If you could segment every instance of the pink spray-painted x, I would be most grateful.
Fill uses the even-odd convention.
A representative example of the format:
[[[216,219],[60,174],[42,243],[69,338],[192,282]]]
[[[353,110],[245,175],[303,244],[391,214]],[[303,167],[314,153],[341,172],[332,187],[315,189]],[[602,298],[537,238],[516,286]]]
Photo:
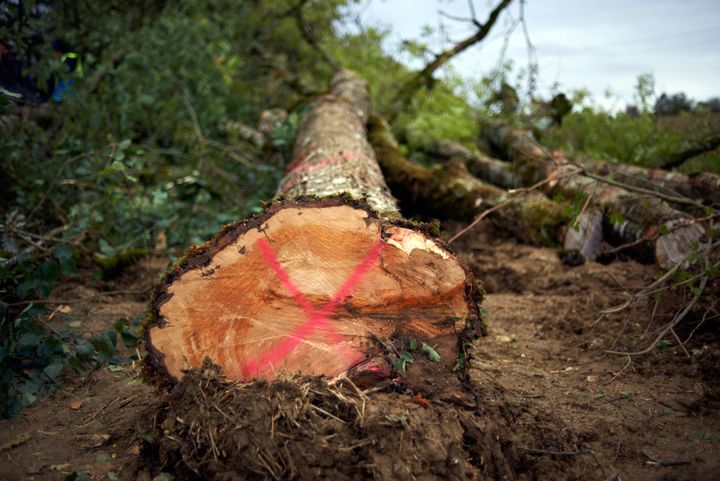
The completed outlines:
[[[245,378],[256,377],[263,369],[277,365],[296,347],[315,331],[321,328],[325,329],[325,334],[333,344],[339,345],[344,342],[342,336],[329,325],[328,319],[339,305],[357,286],[363,277],[378,259],[383,246],[382,240],[378,239],[364,258],[334,295],[331,300],[320,309],[316,309],[307,299],[289,277],[281,265],[270,245],[263,239],[259,239],[256,244],[270,267],[274,270],[280,281],[308,316],[308,320],[288,335],[288,338],[260,357],[258,361],[248,362],[245,368]],[[345,357],[349,357],[352,353],[344,352]]]

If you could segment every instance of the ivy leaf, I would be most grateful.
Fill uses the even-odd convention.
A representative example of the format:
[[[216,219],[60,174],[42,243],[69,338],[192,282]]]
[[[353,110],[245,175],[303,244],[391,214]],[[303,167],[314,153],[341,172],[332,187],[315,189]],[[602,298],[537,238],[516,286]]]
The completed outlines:
[[[413,364],[414,360],[411,354],[406,351],[402,351],[399,355],[399,357],[395,364],[400,372],[405,373],[407,364]]]

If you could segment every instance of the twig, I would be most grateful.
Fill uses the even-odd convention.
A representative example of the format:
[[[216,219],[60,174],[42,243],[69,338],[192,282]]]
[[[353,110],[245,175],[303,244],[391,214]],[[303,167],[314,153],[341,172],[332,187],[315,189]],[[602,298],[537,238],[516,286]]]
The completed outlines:
[[[590,203],[590,202],[596,191],[596,189],[593,189],[587,197],[581,209],[577,215],[569,225],[574,227],[580,218],[585,212]]]
[[[632,363],[632,359],[629,355],[628,357],[628,361],[626,365],[618,372],[613,376],[613,378],[606,382],[604,385],[608,385],[615,381],[631,364]]]
[[[711,306],[707,309],[706,310],[701,320],[692,330],[682,345],[686,345],[690,340],[694,334],[704,323],[707,319],[707,316],[709,312],[713,310],[714,306],[718,303],[718,300],[715,300]],[[715,316],[710,319],[714,318],[719,316]]]
[[[331,418],[336,420],[344,424],[347,422],[343,420],[338,417],[319,407],[311,403],[310,402],[309,406],[314,409],[321,413],[326,415]]]
[[[601,311],[602,314],[611,314],[620,312],[626,308],[636,299],[643,296],[648,295],[659,285],[663,285],[668,280],[678,271],[682,264],[676,264],[667,271],[658,279],[635,294],[631,295],[629,299],[622,304]]]
[[[647,457],[649,461],[646,462],[646,464],[653,465],[658,467],[665,466],[675,466],[691,464],[689,460],[665,461],[659,459],[649,454],[645,451],[641,451],[643,455]]]
[[[677,334],[674,328],[670,328],[670,332],[671,332],[682,349],[687,358],[691,358],[691,357],[684,344]]]
[[[702,277],[699,285],[692,299],[687,303],[683,309],[674,316],[672,320],[665,324],[661,329],[659,333],[651,344],[643,350],[632,352],[624,352],[609,350],[605,351],[606,353],[631,356],[637,356],[646,354],[653,350],[659,342],[683,320],[696,304],[704,291],[710,275],[705,274]],[[707,257],[709,249],[712,244],[708,242],[705,254],[703,271],[707,272],[708,264]]]
[[[661,232],[658,230],[652,235],[643,236],[636,240],[613,248],[600,253],[601,256],[607,256],[614,255],[629,248],[635,247],[645,242],[650,241],[674,231],[700,222],[705,222],[720,217],[720,213],[716,213],[705,217],[689,219],[677,223],[668,228],[666,232]]]

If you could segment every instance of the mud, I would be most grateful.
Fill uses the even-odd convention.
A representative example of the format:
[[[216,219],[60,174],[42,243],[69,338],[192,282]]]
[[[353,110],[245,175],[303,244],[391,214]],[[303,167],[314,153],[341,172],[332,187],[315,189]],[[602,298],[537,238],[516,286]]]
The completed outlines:
[[[406,386],[396,382],[364,394],[349,385],[330,386],[314,378],[244,386],[227,383],[213,371],[195,374],[193,381],[166,395],[141,381],[138,361],[113,372],[106,367],[81,376],[66,372],[65,385],[12,420],[0,421],[0,480],[61,480],[76,473],[86,479],[151,479],[165,471],[180,479],[407,479],[714,480],[720,470],[720,414],[718,327],[712,309],[695,332],[705,310],[699,308],[677,329],[682,340],[693,334],[684,351],[672,338],[648,355],[635,357],[607,354],[606,350],[636,350],[647,345],[658,328],[689,295],[680,289],[658,300],[641,300],[619,313],[601,317],[599,311],[625,301],[627,293],[646,286],[662,273],[654,267],[621,260],[605,265],[590,262],[573,268],[562,263],[554,250],[521,245],[489,227],[462,238],[457,249],[488,291],[483,305],[490,335],[475,342],[467,379],[436,384],[424,372]],[[147,295],[105,295],[80,279],[64,285],[53,297],[90,300],[71,304],[72,313],[55,315],[52,325],[81,320],[83,332],[96,332],[110,326],[118,317],[144,313]],[[115,291],[143,291],[156,281],[167,260],[143,260],[109,288]],[[408,367],[410,382],[414,367],[423,370],[422,363]],[[708,295],[717,300],[716,281]],[[446,394],[433,396],[433,388]]]

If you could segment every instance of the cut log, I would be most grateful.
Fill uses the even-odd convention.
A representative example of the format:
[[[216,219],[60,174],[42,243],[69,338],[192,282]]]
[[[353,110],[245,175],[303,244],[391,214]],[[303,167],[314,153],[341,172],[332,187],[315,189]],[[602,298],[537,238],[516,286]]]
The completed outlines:
[[[492,158],[484,155],[476,149],[472,150],[467,148],[462,145],[455,142],[445,140],[441,140],[434,143],[430,149],[430,154],[438,157],[447,159],[455,157],[463,158],[470,172],[478,178],[486,181],[505,189],[514,189],[523,187],[524,183],[522,178],[512,170],[512,165],[497,159]]]
[[[317,99],[300,126],[294,146],[294,160],[289,166],[274,201],[257,217],[228,226],[213,240],[193,248],[166,276],[153,297],[150,322],[145,332],[149,363],[171,382],[181,379],[186,369],[201,366],[206,357],[220,366],[231,380],[272,379],[283,373],[349,377],[371,382],[392,373],[384,356],[389,348],[411,338],[429,344],[440,355],[443,366],[454,367],[463,345],[463,337],[481,328],[478,309],[479,295],[471,274],[457,257],[423,228],[401,218],[364,133],[370,101],[366,84],[346,70],[334,76],[328,94]]]
[[[403,211],[435,216],[442,219],[448,218],[470,221],[489,209],[497,207],[508,199],[508,192],[500,187],[482,181],[471,174],[461,156],[451,154],[461,154],[460,150],[449,152],[452,156],[434,169],[409,161],[402,153],[388,123],[380,116],[372,115],[369,121],[369,137],[386,180],[403,205]],[[537,191],[527,192],[521,201],[507,203],[489,216],[493,222],[525,242],[544,245],[557,243],[560,238],[560,231],[569,220],[562,207]]]
[[[615,244],[631,246],[638,256],[655,262],[662,267],[668,267],[684,260],[685,255],[691,252],[705,232],[705,228],[693,217],[672,207],[655,196],[633,192],[583,175],[578,167],[563,158],[553,158],[534,138],[529,132],[499,121],[480,120],[482,135],[512,161],[512,171],[520,177],[526,186],[547,180],[542,189],[551,196],[560,194],[571,197],[579,195],[590,196],[591,204],[603,209],[606,228],[606,239]]]
[[[552,201],[539,192],[534,191],[529,193],[508,211],[511,217],[518,210],[534,221],[530,224],[544,233],[540,239],[549,240],[554,244],[561,244],[567,255],[579,255],[581,259],[595,260],[600,253],[603,241],[602,228],[602,214],[596,209],[585,209],[574,220],[570,214],[573,210],[562,203]],[[509,189],[521,188],[524,184],[522,177],[513,170],[513,164],[489,157],[481,153],[476,149],[472,150],[452,141],[442,140],[435,143],[430,150],[431,155],[442,158],[462,158],[471,173],[478,178],[497,186]],[[538,236],[517,236],[523,240],[536,243]],[[523,222],[514,221],[517,226],[524,226]],[[518,233],[511,228],[510,232]],[[552,225],[554,229],[547,229]],[[521,231],[528,231],[524,227]]]
[[[589,172],[610,177],[629,185],[672,195],[680,195],[692,199],[698,199],[710,206],[720,206],[720,175],[707,172],[692,176],[660,169],[652,169],[628,164],[607,162],[585,159],[580,164]]]

